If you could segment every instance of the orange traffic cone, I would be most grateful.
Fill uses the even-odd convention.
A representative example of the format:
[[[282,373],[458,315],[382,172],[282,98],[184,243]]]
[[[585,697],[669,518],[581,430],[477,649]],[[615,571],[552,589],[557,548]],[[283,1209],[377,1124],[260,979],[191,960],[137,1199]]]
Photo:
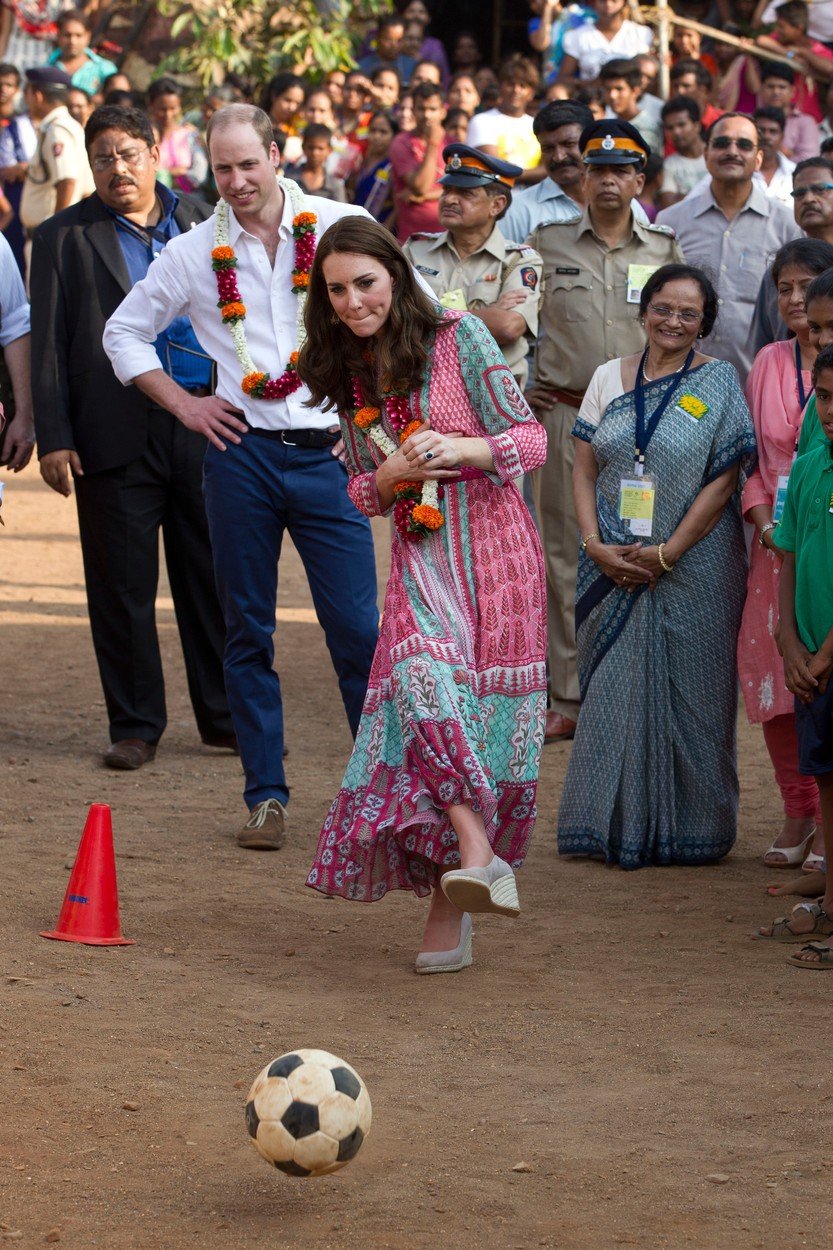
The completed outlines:
[[[121,934],[110,806],[103,804],[93,804],[90,808],[56,929],[39,935],[46,938],[99,946],[134,944],[132,940],[126,939]]]

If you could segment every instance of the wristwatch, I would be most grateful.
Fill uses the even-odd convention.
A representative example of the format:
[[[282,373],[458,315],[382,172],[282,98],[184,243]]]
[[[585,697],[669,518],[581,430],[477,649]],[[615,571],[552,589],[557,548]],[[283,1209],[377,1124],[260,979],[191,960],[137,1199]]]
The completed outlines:
[[[765,535],[777,528],[777,523],[773,521],[769,521],[760,527],[758,540],[760,545],[764,548],[766,546],[765,541]]]

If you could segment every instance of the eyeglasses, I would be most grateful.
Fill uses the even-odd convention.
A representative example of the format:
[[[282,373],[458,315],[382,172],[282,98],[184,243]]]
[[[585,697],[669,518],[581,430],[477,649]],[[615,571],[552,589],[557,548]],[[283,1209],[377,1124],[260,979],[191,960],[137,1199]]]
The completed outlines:
[[[757,145],[753,140],[746,138],[737,138],[729,136],[718,136],[710,140],[710,146],[716,150],[727,150],[733,145],[737,147],[741,152],[749,153],[755,150]]]
[[[806,186],[793,189],[790,193],[791,197],[798,200],[803,199],[806,195],[811,194],[818,197],[827,191],[833,190],[833,183],[826,183],[824,184],[810,184]]]
[[[670,321],[676,316],[683,324],[692,325],[701,321],[703,314],[693,310],[685,309],[681,310],[662,305],[658,305],[649,302],[648,307],[655,316],[661,320]]]
[[[107,156],[96,157],[91,162],[92,169],[96,172],[105,172],[113,168],[118,161],[122,162],[130,167],[137,167],[142,164],[149,149],[146,147],[141,149],[129,149]]]

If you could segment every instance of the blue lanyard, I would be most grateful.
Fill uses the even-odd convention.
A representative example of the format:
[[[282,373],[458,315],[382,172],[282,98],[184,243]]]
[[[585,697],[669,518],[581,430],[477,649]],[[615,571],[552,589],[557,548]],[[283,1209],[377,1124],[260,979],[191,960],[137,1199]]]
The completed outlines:
[[[801,358],[799,342],[796,337],[794,346],[797,392],[801,413],[803,411],[808,400],[813,393],[815,387],[811,387],[809,394],[805,394],[802,375],[801,364]]]
[[[646,426],[645,413],[644,380],[644,368],[648,354],[648,347],[646,347],[641,358],[638,368],[635,389],[636,427],[635,464],[637,473],[640,477],[644,469],[646,450],[663,414],[670,403],[673,394],[686,375],[694,358],[695,352],[694,347],[690,350],[681,371],[672,376],[658,405]]]

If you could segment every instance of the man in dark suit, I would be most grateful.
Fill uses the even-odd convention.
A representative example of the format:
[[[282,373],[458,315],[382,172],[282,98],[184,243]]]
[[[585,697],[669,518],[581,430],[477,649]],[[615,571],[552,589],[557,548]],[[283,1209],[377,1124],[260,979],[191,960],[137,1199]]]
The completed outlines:
[[[164,685],[155,621],[159,529],[163,534],[168,573],[184,655],[189,691],[202,741],[209,745],[237,749],[222,677],[224,626],[216,592],[201,486],[205,441],[135,389],[121,386],[101,345],[105,322],[169,240],[210,215],[208,207],[180,200],[155,179],[159,156],[151,125],[143,113],[104,106],[93,112],[84,135],[96,186],[95,194],[48,219],[35,233],[31,271],[33,396],[41,474],[50,487],[68,497],[74,479],[92,634],[109,716],[111,745],[103,760],[108,767],[134,769],[152,760],[166,724]],[[154,344],[164,370],[195,396],[210,394],[213,365],[200,346],[187,318],[178,318]]]

